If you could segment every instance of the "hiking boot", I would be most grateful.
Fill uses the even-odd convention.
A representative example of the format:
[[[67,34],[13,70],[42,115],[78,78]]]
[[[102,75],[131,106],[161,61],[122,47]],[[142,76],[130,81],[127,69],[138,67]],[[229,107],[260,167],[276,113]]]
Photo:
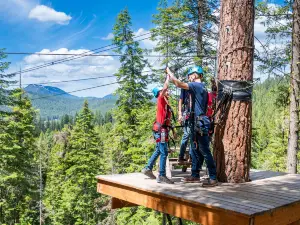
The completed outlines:
[[[179,158],[177,162],[178,162],[179,166],[181,164],[186,164],[187,160],[185,159],[183,159]]]
[[[218,185],[218,181],[216,180],[209,179],[207,180],[202,183],[202,187],[214,187]]]
[[[150,169],[144,168],[144,170],[143,168],[141,172],[145,175],[151,179],[156,179],[155,175],[153,173]]]
[[[174,184],[174,182],[170,180],[170,179],[165,176],[158,176],[156,180],[157,180],[157,183],[163,183],[170,184]]]
[[[200,178],[195,177],[191,176],[190,177],[186,177],[182,179],[183,183],[200,183],[200,181],[201,183]]]

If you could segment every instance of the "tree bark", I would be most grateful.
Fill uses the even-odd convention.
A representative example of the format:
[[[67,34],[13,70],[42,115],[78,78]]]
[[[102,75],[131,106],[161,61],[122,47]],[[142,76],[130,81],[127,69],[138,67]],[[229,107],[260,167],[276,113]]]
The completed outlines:
[[[289,131],[289,135],[287,157],[287,169],[288,173],[297,174],[297,162],[298,140],[299,136],[298,131],[299,120],[299,116],[298,112],[299,108],[298,100],[299,96],[299,91],[300,69],[300,0],[295,0],[293,4],[293,21],[292,44],[292,54],[291,77],[290,84],[291,88],[290,97],[290,114]]]
[[[203,0],[198,0],[197,4],[198,12],[197,30],[197,55],[200,59],[200,66],[202,66],[202,61],[203,43],[203,36],[202,32],[204,20],[204,14],[203,16],[204,10],[204,4]]]
[[[254,38],[254,0],[223,0],[221,5],[220,20],[220,29],[219,33],[220,39],[218,61],[218,78],[220,81],[225,80],[240,80],[253,81],[253,75]],[[232,101],[231,105],[223,121],[216,126],[215,130],[214,155],[217,166],[217,172],[218,180],[223,182],[238,183],[249,181],[251,146],[252,106],[251,102],[241,101]],[[217,117],[217,123],[219,122]]]

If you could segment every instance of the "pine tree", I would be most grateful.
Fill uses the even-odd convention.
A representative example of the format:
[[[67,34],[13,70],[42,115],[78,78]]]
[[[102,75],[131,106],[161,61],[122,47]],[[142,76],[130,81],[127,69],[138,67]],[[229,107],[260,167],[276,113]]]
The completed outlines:
[[[154,50],[165,56],[161,64],[164,66],[167,64],[177,71],[177,76],[181,78],[185,78],[186,71],[185,66],[195,64],[202,65],[208,73],[212,74],[214,68],[215,62],[217,34],[213,31],[218,23],[218,18],[213,14],[218,6],[217,1],[189,0],[175,0],[172,5],[169,5],[167,0],[161,0],[158,9],[158,14],[154,15],[153,23],[158,26],[150,31],[152,31],[152,39],[158,42]]]
[[[34,156],[35,148],[34,132],[35,134],[34,122],[35,112],[31,105],[30,101],[25,97],[21,97],[23,93],[20,89],[17,89],[12,92],[10,96],[15,103],[11,113],[5,116],[6,125],[3,132],[0,133],[1,159],[0,157],[0,185],[1,203],[0,222],[9,224],[18,223],[33,223],[37,217],[36,213],[37,199],[35,192],[37,188],[37,175],[36,177],[37,168]]]
[[[16,83],[10,79],[16,75],[12,74],[3,74],[5,70],[7,70],[10,64],[11,63],[3,61],[7,56],[3,53],[4,49],[0,49],[0,122],[4,122],[1,120],[3,119],[2,117],[4,113],[7,113],[7,108],[4,108],[4,106],[8,106],[12,103],[10,97],[9,99],[9,95],[10,91],[7,89],[10,85]]]
[[[100,126],[104,124],[104,119],[100,111],[98,110],[96,110],[95,115],[95,124],[99,125]]]
[[[221,9],[220,42],[218,61],[218,80],[253,81],[253,67],[254,45],[254,0],[240,0],[236,2],[233,0],[222,1]],[[225,116],[226,120],[219,123],[215,130],[214,150],[214,154],[217,166],[217,172],[218,180],[224,182],[239,183],[249,181],[251,151],[252,103],[248,101],[237,101],[233,100]],[[229,26],[224,22],[229,20],[231,21]],[[242,7],[247,13],[245,14],[240,10]]]
[[[133,40],[133,32],[131,28],[131,20],[127,8],[119,13],[116,23],[113,30],[114,36],[113,42],[118,48],[115,52],[123,54],[120,58],[121,67],[116,75],[120,85],[116,92],[118,94],[119,98],[117,102],[117,108],[114,112],[114,117],[115,121],[114,126],[110,133],[110,146],[108,146],[110,153],[111,151],[112,165],[113,169],[115,173],[125,172],[130,166],[133,157],[137,157],[135,150],[137,150],[137,144],[134,140],[138,135],[136,132],[138,124],[137,115],[140,110],[150,105],[150,97],[146,90],[148,80],[149,80],[147,75],[143,75],[142,72],[147,62],[143,57],[143,51],[139,46],[138,42]]]
[[[49,168],[49,164],[51,151],[53,144],[53,133],[49,131],[45,133],[41,132],[39,137],[37,141],[36,142],[37,147],[37,151],[35,154],[35,158],[37,159],[39,172],[38,170],[39,188],[39,197],[40,203],[39,201],[40,215],[40,220],[43,222],[45,219],[44,213],[45,214],[43,198],[44,196],[44,190],[46,185],[48,168]]]
[[[133,125],[136,123],[134,114],[132,116],[132,111],[137,108],[144,104],[145,101],[150,100],[150,97],[146,90],[149,80],[148,75],[143,75],[142,72],[147,64],[147,60],[143,59],[143,50],[139,47],[139,43],[133,39],[134,33],[133,35],[131,20],[129,13],[127,8],[119,13],[116,23],[114,26],[113,31],[114,37],[113,42],[117,47],[116,53],[123,54],[120,58],[121,65],[117,74],[116,74],[118,82],[120,82],[120,86],[116,92],[119,97],[117,101],[118,111],[116,115],[116,119],[129,125]]]
[[[61,132],[54,134],[53,141],[54,145],[51,149],[51,153],[49,156],[49,161],[48,168],[46,176],[47,177],[44,195],[43,196],[43,202],[45,205],[48,216],[46,219],[46,223],[53,224],[59,224],[61,225],[70,223],[71,219],[70,212],[67,211],[64,204],[63,193],[65,177],[66,177],[65,173],[66,169],[65,161],[66,155],[69,150],[69,145],[70,131],[68,128],[64,128]]]
[[[289,136],[287,158],[287,172],[297,174],[297,161],[298,163],[297,155],[299,148],[299,143],[298,145],[299,137],[299,100],[300,90],[299,86],[300,76],[300,0],[294,0],[293,7],[293,18],[292,49],[291,78],[290,85],[291,89],[290,96],[290,115],[289,132]]]
[[[106,172],[105,163],[103,157],[103,150],[102,143],[95,131],[94,124],[94,119],[92,113],[88,107],[87,101],[85,101],[82,111],[78,114],[75,126],[71,132],[70,136],[67,135],[62,138],[65,144],[56,146],[54,152],[56,152],[52,159],[52,164],[49,176],[49,189],[47,189],[47,199],[48,210],[55,212],[50,217],[54,224],[96,224],[104,218],[105,214],[100,209],[105,202],[105,198],[101,197],[96,191],[96,181],[95,176]],[[58,188],[57,181],[63,181]],[[56,196],[51,196],[53,192]],[[52,201],[54,197],[55,202]]]
[[[112,114],[109,110],[109,112],[106,112],[104,118],[104,124],[108,123],[112,123],[113,121]]]
[[[179,69],[192,62],[192,58],[186,57],[193,54],[191,45],[192,46],[194,41],[194,37],[190,33],[185,22],[189,22],[184,14],[185,9],[181,1],[175,1],[174,5],[170,6],[169,5],[167,0],[160,0],[158,8],[158,13],[153,16],[153,22],[157,27],[151,30],[152,34],[152,39],[158,42],[153,51],[161,53],[164,57],[164,59],[160,64],[164,66],[167,64],[176,68],[174,69]],[[175,56],[177,57],[169,57],[169,55]]]

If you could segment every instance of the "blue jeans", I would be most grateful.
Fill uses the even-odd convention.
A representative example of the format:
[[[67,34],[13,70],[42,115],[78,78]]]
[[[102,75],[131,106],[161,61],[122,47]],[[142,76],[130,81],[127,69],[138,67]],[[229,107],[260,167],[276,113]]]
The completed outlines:
[[[184,124],[183,132],[184,132],[182,137],[181,144],[180,148],[179,159],[184,159],[184,155],[188,144],[189,139],[190,129],[186,121]]]
[[[160,158],[159,167],[160,168],[159,175],[162,176],[166,176],[166,162],[168,154],[168,146],[167,142],[164,143],[158,142],[156,144],[155,150],[148,162],[146,169],[152,170],[154,165],[156,161],[160,154]],[[157,140],[160,136],[161,135],[157,132],[153,132],[154,139]]]
[[[204,158],[209,172],[209,175],[210,179],[215,180],[216,178],[216,166],[209,147],[210,142],[209,137],[210,136],[201,136],[197,134],[196,137],[197,146],[194,144],[192,139],[192,135],[190,136],[191,138],[190,140],[192,144],[191,157],[192,155],[192,176],[197,178],[200,177],[200,169],[203,163]]]
[[[184,156],[188,142],[190,138],[190,128],[188,124],[189,123],[185,123],[184,128],[184,133],[182,137],[180,151],[179,155],[179,159],[184,159]],[[199,156],[199,170],[203,167],[204,158],[200,151]],[[191,141],[190,145],[190,149],[189,154],[190,154],[192,158],[193,156],[196,157],[195,154],[192,153],[192,148]]]

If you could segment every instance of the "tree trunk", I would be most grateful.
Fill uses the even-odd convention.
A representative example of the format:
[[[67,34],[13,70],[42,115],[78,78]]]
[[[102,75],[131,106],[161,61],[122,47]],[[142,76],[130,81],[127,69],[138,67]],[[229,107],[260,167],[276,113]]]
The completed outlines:
[[[242,80],[253,81],[253,75],[254,38],[254,0],[223,0],[221,5],[220,20],[220,40],[218,62],[218,78],[220,81],[225,80]],[[214,155],[217,166],[217,172],[218,180],[223,182],[238,183],[249,181],[250,159],[251,150],[252,106],[251,102],[243,101],[232,101],[230,108],[226,113],[224,120],[215,127]]]
[[[290,116],[289,131],[289,135],[287,157],[287,169],[288,173],[297,174],[297,162],[298,140],[298,134],[299,116],[298,111],[299,103],[298,105],[299,89],[299,85],[298,83],[300,79],[300,20],[300,0],[295,0],[293,4],[293,22],[292,45],[292,55],[291,78],[290,83],[291,87],[290,98]]]
[[[197,57],[200,59],[198,63],[199,63],[200,66],[202,66],[202,61],[203,43],[203,37],[202,30],[204,21],[204,14],[203,16],[204,10],[204,4],[203,0],[198,0],[197,7],[198,5],[198,13],[197,30]]]

